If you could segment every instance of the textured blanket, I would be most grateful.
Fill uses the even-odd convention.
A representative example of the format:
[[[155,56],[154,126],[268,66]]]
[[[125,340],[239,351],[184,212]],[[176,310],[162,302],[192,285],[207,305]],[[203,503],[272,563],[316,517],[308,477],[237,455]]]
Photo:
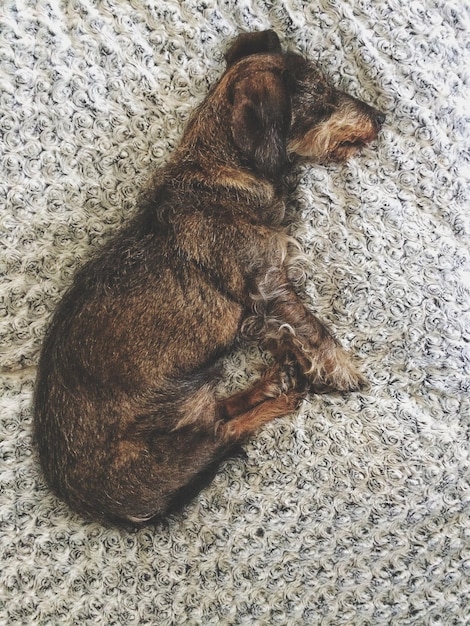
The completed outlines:
[[[269,625],[465,625],[470,620],[469,393],[469,200],[470,4],[465,0],[129,0],[4,0],[0,8],[0,379],[0,625]],[[293,176],[289,215],[292,233],[301,241],[308,259],[306,285],[312,308],[359,359],[371,385],[365,393],[311,396],[296,414],[270,424],[245,446],[246,457],[226,461],[213,483],[180,513],[135,533],[84,521],[51,495],[41,477],[31,440],[31,404],[37,358],[49,318],[75,271],[134,210],[141,189],[176,144],[189,114],[224,70],[223,53],[229,40],[240,31],[275,28],[285,46],[318,61],[334,84],[387,113],[387,121],[379,140],[346,165],[303,167]],[[234,389],[256,376],[258,354],[236,353],[227,361],[228,385]]]

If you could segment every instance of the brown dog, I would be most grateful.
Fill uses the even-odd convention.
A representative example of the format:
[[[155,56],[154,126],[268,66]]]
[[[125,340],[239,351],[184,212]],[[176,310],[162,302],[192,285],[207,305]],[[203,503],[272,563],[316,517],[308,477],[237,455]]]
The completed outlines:
[[[35,436],[44,473],[53,490],[76,510],[101,518],[120,519],[137,523],[159,516],[197,488],[200,480],[220,459],[264,423],[295,410],[310,385],[314,390],[355,390],[364,382],[351,360],[326,329],[301,302],[289,280],[286,267],[291,241],[282,225],[284,214],[282,175],[297,156],[317,162],[346,159],[376,137],[385,117],[378,111],[330,86],[316,66],[296,54],[282,52],[277,36],[271,31],[239,36],[227,53],[227,70],[192,117],[177,151],[158,175],[148,201],[124,229],[79,272],[52,319],[40,359],[35,400]],[[242,327],[273,354],[273,364],[253,387],[223,400],[215,395],[220,359],[242,334]]]

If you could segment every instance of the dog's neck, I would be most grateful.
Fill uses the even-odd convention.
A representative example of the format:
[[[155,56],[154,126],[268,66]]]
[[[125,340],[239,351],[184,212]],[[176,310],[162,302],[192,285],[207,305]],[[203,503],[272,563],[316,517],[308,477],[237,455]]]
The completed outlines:
[[[200,146],[196,156],[182,145],[177,151],[164,169],[164,177],[166,184],[181,191],[206,190],[210,197],[219,199],[225,196],[236,197],[240,203],[250,205],[256,209],[266,210],[284,200],[283,181],[279,181],[275,184],[253,171],[230,162],[230,159],[223,160],[217,158],[212,154],[204,154],[204,150]]]

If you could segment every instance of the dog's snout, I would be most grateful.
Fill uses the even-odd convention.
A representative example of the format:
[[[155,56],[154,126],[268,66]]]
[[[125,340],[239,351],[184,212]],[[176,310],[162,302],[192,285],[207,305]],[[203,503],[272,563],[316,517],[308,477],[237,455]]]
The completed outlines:
[[[351,96],[342,93],[339,103],[343,108],[349,108],[359,112],[373,124],[377,132],[381,129],[385,122],[386,118],[386,114],[372,106]]]
[[[353,99],[359,109],[369,118],[370,122],[374,124],[377,132],[381,129],[384,124],[386,119],[386,115],[382,112],[374,107],[361,101]]]

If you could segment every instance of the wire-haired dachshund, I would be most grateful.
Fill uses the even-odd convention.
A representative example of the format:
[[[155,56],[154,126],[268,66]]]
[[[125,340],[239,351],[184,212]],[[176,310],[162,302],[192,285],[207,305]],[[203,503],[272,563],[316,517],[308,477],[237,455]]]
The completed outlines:
[[[153,186],[134,217],[79,271],[53,316],[40,357],[35,398],[35,437],[44,474],[53,491],[77,511],[101,519],[121,520],[137,524],[162,515],[197,490],[202,480],[217,463],[266,422],[294,411],[308,391],[357,390],[365,381],[350,358],[325,327],[303,304],[289,278],[288,266],[293,244],[283,225],[285,206],[283,176],[298,159],[320,162],[345,160],[377,137],[385,115],[329,85],[318,66],[295,53],[283,52],[276,33],[268,31],[238,36],[226,54],[227,70],[192,116],[179,145],[165,167],[157,172]],[[221,374],[220,361],[241,337],[254,339],[272,355],[272,363],[252,387],[224,399],[215,392]]]

